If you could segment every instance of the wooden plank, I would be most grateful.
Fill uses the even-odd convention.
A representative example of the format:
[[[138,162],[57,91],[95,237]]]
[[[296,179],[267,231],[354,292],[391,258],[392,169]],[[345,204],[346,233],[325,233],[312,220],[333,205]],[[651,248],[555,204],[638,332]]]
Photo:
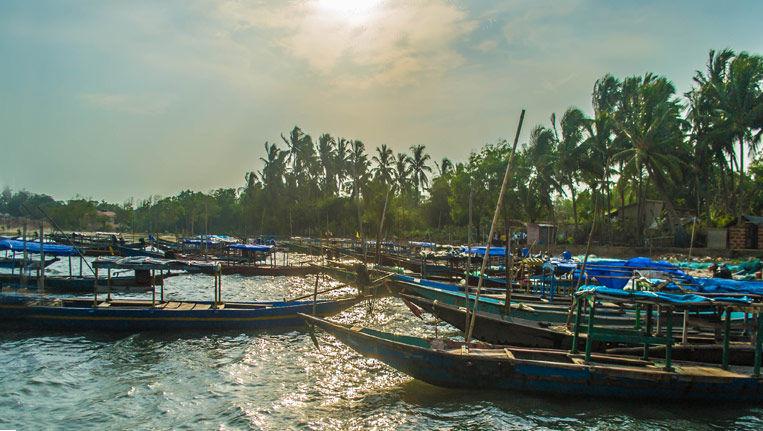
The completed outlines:
[[[209,304],[198,303],[194,305],[193,310],[207,310],[211,308],[211,305]]]
[[[178,310],[190,310],[194,308],[195,303],[182,303],[175,309]]]
[[[181,304],[181,302],[177,302],[171,301],[165,304],[163,308],[166,309],[177,309]]]
[[[508,348],[505,348],[503,349],[507,356],[511,359],[515,359],[514,355],[513,354]]]

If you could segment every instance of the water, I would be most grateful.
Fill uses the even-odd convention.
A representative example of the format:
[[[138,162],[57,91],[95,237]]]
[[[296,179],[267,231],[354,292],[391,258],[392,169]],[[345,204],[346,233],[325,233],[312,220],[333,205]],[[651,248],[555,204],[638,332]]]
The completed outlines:
[[[763,409],[755,406],[672,405],[664,403],[616,402],[569,397],[544,397],[504,392],[448,390],[411,379],[377,361],[360,356],[323,332],[316,333],[321,351],[316,350],[307,332],[295,328],[276,331],[233,331],[210,334],[201,332],[104,334],[96,332],[69,333],[3,329],[0,333],[0,429],[138,429],[193,429],[246,430],[250,429],[379,430],[484,430],[489,429],[598,430],[643,429],[763,430]],[[357,306],[332,319],[410,335],[435,335],[430,315],[426,325],[412,315],[400,301],[391,298]],[[274,300],[312,292],[315,277],[247,278],[227,275],[223,281],[223,297],[232,300]],[[166,280],[167,299],[211,299],[213,279],[201,275],[183,275]],[[445,324],[438,325],[437,333],[457,336],[457,332]],[[52,271],[68,272],[68,263],[60,261]],[[347,289],[340,289],[336,297],[351,292]]]

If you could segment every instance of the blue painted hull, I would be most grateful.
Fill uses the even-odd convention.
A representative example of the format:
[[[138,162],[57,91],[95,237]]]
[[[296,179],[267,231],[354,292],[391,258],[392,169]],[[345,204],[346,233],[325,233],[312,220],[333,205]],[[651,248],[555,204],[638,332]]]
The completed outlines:
[[[507,348],[515,354],[524,353],[534,355],[534,359],[522,359],[506,354],[504,349],[473,349],[466,355],[458,348],[446,349],[431,348],[428,340],[381,333],[375,331],[350,329],[322,319],[303,316],[308,322],[312,322],[363,355],[376,359],[414,378],[439,386],[455,388],[507,390],[561,395],[610,397],[632,399],[660,399],[680,401],[763,401],[763,385],[759,379],[736,373],[725,373],[713,367],[676,367],[677,372],[664,371],[656,367],[576,363],[575,356],[559,350]]]
[[[303,322],[297,313],[312,313],[313,301],[288,302],[226,303],[224,307],[219,309],[213,308],[211,302],[184,302],[178,304],[192,305],[197,309],[174,309],[158,307],[151,307],[151,301],[114,301],[110,307],[92,307],[92,300],[53,299],[20,295],[0,295],[0,321],[26,327],[30,326],[52,329],[117,330],[132,331],[178,329],[246,329],[269,328],[289,326],[302,326]],[[322,316],[334,315],[358,303],[360,298],[318,301],[316,305],[316,314]]]

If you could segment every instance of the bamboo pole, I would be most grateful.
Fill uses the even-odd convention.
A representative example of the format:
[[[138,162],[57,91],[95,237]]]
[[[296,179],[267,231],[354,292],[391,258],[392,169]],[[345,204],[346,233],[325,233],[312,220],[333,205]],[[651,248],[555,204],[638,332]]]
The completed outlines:
[[[690,261],[691,259],[695,234],[696,218],[696,217],[693,218],[692,233],[690,243],[689,252],[687,261]]]
[[[497,222],[505,192],[516,148],[518,141],[525,112],[524,108],[521,113],[512,149],[503,180],[499,196],[489,234],[484,257],[482,262],[473,311],[465,342],[466,340],[467,344],[471,338],[475,322],[476,314],[478,308],[480,292],[482,287],[484,275],[487,263],[489,259],[490,241],[493,237],[495,230],[495,226]]]
[[[472,213],[473,191],[473,185],[470,181],[469,206],[468,204],[469,212],[469,220],[467,238],[468,243],[467,248],[468,255],[466,265],[466,274],[465,297],[465,319],[466,317],[465,326],[466,330],[469,326],[470,317],[469,308],[469,300],[470,286],[469,282],[471,275],[471,254],[472,232]]]

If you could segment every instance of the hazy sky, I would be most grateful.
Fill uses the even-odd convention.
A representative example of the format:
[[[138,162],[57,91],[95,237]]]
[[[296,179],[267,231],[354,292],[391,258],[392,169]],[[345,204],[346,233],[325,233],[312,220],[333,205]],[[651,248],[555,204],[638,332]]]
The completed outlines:
[[[727,48],[763,55],[763,1],[748,1],[583,1],[465,1],[319,0],[297,1],[44,1],[0,0],[0,158],[4,159],[0,185],[69,199],[77,195],[115,202],[155,195],[169,196],[187,188],[204,191],[243,185],[245,172],[261,169],[265,140],[283,145],[280,136],[298,125],[315,139],[322,133],[363,141],[370,152],[384,143],[398,152],[423,143],[434,160],[464,161],[470,152],[501,138],[513,139],[521,108],[527,110],[521,141],[525,141],[532,127],[575,105],[590,113],[590,96],[595,80],[609,72],[620,78],[652,71],[671,79],[681,94],[690,88],[695,69],[704,69],[709,50]]]

